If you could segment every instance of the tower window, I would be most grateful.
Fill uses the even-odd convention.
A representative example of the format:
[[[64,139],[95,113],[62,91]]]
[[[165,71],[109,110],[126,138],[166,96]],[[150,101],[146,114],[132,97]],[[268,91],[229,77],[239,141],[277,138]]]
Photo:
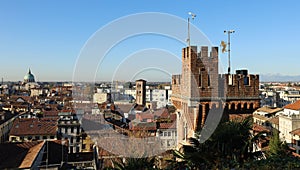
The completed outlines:
[[[249,77],[244,77],[244,85],[249,85]]]
[[[199,81],[198,79],[199,83],[200,84],[198,84],[200,88],[202,85],[202,74],[200,72],[199,77]]]
[[[210,76],[209,73],[207,79],[208,77],[208,86],[210,86]]]

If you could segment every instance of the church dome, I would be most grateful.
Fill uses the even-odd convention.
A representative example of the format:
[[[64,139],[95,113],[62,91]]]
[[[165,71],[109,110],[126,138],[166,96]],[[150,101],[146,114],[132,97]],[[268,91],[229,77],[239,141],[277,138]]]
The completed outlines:
[[[24,77],[24,82],[35,82],[35,79],[33,73],[32,75],[30,68],[28,72]]]

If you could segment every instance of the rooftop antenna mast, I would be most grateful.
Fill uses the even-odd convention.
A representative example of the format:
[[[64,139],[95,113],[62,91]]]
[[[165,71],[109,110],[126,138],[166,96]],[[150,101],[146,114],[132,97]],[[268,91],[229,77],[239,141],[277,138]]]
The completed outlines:
[[[196,16],[196,14],[194,14],[191,12],[187,13],[189,14],[188,21],[188,37],[187,42],[188,40],[188,46],[190,50],[190,41],[191,43],[190,38],[190,15],[192,19],[193,19],[193,21]]]
[[[231,74],[230,63],[230,50],[231,52],[230,47],[230,35],[233,33],[235,33],[235,30],[224,30],[224,34],[226,34],[227,32],[228,36],[228,74]]]

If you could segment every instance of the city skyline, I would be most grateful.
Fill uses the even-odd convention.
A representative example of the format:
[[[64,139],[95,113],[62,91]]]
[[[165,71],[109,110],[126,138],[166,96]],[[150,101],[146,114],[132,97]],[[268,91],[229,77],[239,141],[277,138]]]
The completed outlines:
[[[287,1],[257,1],[245,2],[235,0],[231,1],[193,1],[188,2],[160,1],[143,2],[137,1],[124,2],[114,1],[88,1],[90,3],[65,1],[45,1],[41,3],[37,1],[0,1],[0,28],[0,54],[2,62],[0,77],[7,81],[21,81],[30,67],[37,81],[72,81],[73,72],[76,62],[81,50],[90,37],[97,31],[118,18],[138,13],[153,12],[165,13],[187,20],[190,10],[198,16],[191,23],[202,31],[215,46],[219,46],[221,40],[227,41],[227,37],[222,31],[232,29],[236,31],[232,36],[232,71],[241,68],[247,68],[251,72],[261,74],[279,74],[293,76],[298,75],[297,66],[299,59],[296,51],[298,43],[300,26],[297,12],[300,2],[295,0]],[[167,52],[179,60],[169,66],[180,64],[181,50],[186,44],[178,42],[168,38],[154,35],[145,35],[131,38],[124,42],[115,46],[108,56],[114,59],[113,61],[123,61],[128,55],[146,48],[157,49],[164,49],[155,52],[160,53]],[[222,73],[226,72],[227,64],[227,54],[220,54],[219,58],[223,67],[220,71]],[[107,77],[96,76],[96,81],[107,80],[114,70],[104,69],[108,72],[98,73],[108,75]],[[163,75],[168,78],[169,75],[156,70],[154,79]],[[178,70],[170,68],[173,74],[180,73],[180,66]],[[193,36],[191,45],[198,45],[193,43]],[[122,80],[122,75],[118,79]],[[126,76],[123,76],[126,81]]]

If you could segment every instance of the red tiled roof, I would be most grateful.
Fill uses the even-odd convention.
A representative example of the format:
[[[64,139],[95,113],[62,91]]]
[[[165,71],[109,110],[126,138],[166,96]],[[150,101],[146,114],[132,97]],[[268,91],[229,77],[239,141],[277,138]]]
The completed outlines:
[[[145,106],[139,105],[137,105],[133,108],[137,111],[141,111],[145,110]]]
[[[19,167],[19,168],[23,169],[21,168],[31,168],[35,160],[38,155],[44,144],[44,142],[42,142],[30,148],[27,154]]]
[[[0,152],[1,150],[0,159],[0,169],[15,169],[20,168],[19,166],[23,164],[23,168],[27,163],[31,163],[29,162],[24,162],[26,157],[27,160],[31,160],[28,158],[33,157],[35,157],[35,153],[37,153],[38,152],[40,147],[45,142],[37,141],[33,141],[33,142],[13,143],[8,143],[0,144]]]
[[[262,107],[256,110],[258,112],[266,112],[270,114],[273,114],[278,112],[284,109],[280,108],[273,107],[267,106],[263,106],[265,107]]]
[[[156,130],[156,123],[152,122],[148,123],[139,123],[135,125],[132,126],[131,130]]]
[[[46,117],[58,117],[58,115],[59,111],[55,110],[50,110],[52,111],[43,111],[43,116]]]
[[[300,110],[300,100],[297,100],[297,101],[291,104],[289,104],[283,107],[286,109],[296,110]]]
[[[129,120],[134,120],[136,116],[137,115],[131,114],[129,114],[128,117]]]
[[[270,123],[274,124],[279,125],[279,116],[276,116],[269,119],[269,121]]]
[[[177,115],[176,114],[172,114],[171,113],[170,118],[173,122],[176,121],[177,117]]]
[[[148,113],[137,113],[136,115],[136,119],[140,118],[140,120],[148,119],[152,119],[153,121],[154,117],[154,114]]]
[[[125,113],[128,113],[131,109],[133,106],[133,104],[118,104],[117,107],[122,111]]]
[[[258,132],[260,132],[265,131],[270,132],[270,130],[263,126],[257,124],[253,124],[253,129],[252,127],[253,131]]]
[[[11,96],[10,99],[12,101],[16,101],[20,98],[21,98],[26,102],[28,102],[32,100],[33,99],[29,96],[25,96],[15,95],[13,96]]]
[[[164,118],[168,118],[170,114],[169,114],[167,109],[166,108],[162,108],[162,109],[155,110],[153,114],[159,117]]]
[[[56,135],[57,129],[57,120],[55,119],[45,118],[41,119],[33,118],[16,118],[14,122],[10,132],[10,135],[16,136],[35,135]]]
[[[290,132],[292,134],[300,136],[300,128],[296,129]]]
[[[176,122],[172,122],[174,123],[160,123],[160,129],[176,129]]]

